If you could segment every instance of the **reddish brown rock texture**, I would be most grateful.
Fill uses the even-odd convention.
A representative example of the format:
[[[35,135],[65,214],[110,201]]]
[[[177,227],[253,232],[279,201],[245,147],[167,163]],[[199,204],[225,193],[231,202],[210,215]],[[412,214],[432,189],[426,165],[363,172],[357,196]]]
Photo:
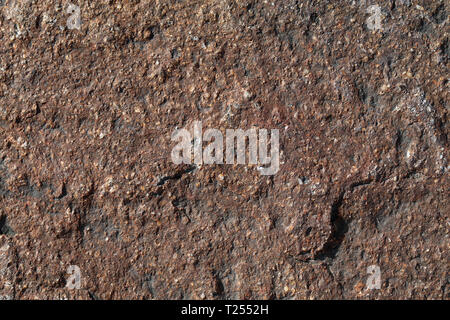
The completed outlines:
[[[448,1],[255,1],[251,0],[157,1],[73,1],[81,10],[81,29],[68,29],[67,1],[0,1],[0,291],[1,299],[326,299],[449,299],[448,63],[449,55]],[[205,128],[280,129],[280,171],[272,176],[261,176],[253,165],[174,165],[171,160],[171,133],[177,128],[189,127],[199,119]],[[67,288],[68,266],[80,266],[81,289]],[[368,266],[380,266],[381,289],[367,288]],[[369,5],[380,7],[382,29],[368,29]]]

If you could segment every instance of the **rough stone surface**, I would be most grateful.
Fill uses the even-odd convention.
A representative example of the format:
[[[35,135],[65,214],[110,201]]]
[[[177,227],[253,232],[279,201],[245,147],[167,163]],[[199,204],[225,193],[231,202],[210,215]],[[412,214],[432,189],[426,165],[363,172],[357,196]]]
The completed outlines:
[[[0,299],[367,299],[449,299],[449,156],[448,127],[449,76],[448,1],[410,0],[381,1],[129,0],[71,1],[80,7],[81,29],[68,29],[67,1],[0,0]],[[205,128],[276,128],[280,130],[281,168],[274,176],[261,176],[254,165],[174,165],[169,157],[174,144],[170,138],[175,128],[189,127],[199,119]],[[80,290],[66,288],[69,265],[79,266],[82,280]],[[381,289],[367,289],[368,266],[380,266]],[[372,5],[380,7],[381,28],[369,28],[374,20]]]

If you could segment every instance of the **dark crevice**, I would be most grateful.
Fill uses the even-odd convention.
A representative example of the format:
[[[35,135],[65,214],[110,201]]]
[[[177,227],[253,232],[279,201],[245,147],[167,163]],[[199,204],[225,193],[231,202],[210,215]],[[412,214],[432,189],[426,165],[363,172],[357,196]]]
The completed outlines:
[[[332,205],[331,209],[330,218],[331,230],[329,238],[323,246],[322,249],[315,253],[314,254],[314,259],[319,260],[324,260],[327,258],[334,259],[339,248],[343,240],[348,229],[348,223],[339,213],[339,208],[341,207],[345,193],[345,191],[342,191],[339,196]]]
[[[2,235],[13,236],[15,233],[13,229],[8,225],[7,221],[7,217],[5,215],[0,217],[0,235]]]
[[[322,261],[328,259],[334,259],[342,243],[349,228],[350,219],[345,219],[340,212],[340,207],[342,206],[344,197],[347,191],[352,192],[354,188],[367,185],[375,181],[371,178],[366,179],[358,181],[350,184],[348,188],[340,192],[339,196],[333,203],[331,207],[330,216],[330,221],[331,229],[330,234],[327,240],[320,250],[312,253],[312,258],[308,258],[307,261],[313,260],[317,260]],[[306,252],[301,254],[307,254]]]
[[[196,166],[194,165],[190,165],[189,167],[184,170],[178,172],[173,175],[165,176],[161,178],[160,179],[157,184],[157,186],[159,186],[163,185],[169,180],[176,180],[180,179],[183,175],[191,172],[195,170],[196,168]]]
[[[67,195],[67,192],[65,184],[62,185],[61,193],[58,197],[58,199],[61,199]]]
[[[223,295],[225,291],[223,283],[219,275],[220,274],[213,274],[213,279],[214,287],[213,296],[223,298]]]
[[[88,293],[89,297],[93,300],[100,300],[95,294],[90,291],[88,291]]]
[[[357,181],[351,184],[350,187],[351,190],[349,191],[353,191],[354,188],[361,186],[367,185],[373,182],[373,179],[370,178],[368,179]]]
[[[431,17],[432,17],[432,19],[435,23],[440,24],[446,20],[447,18],[447,14],[446,9],[444,4],[441,4],[436,8]]]

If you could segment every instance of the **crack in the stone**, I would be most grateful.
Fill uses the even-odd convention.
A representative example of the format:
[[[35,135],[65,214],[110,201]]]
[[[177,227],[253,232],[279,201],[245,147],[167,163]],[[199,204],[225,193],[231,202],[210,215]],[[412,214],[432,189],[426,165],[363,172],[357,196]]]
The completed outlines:
[[[196,166],[194,165],[190,165],[189,167],[172,175],[165,176],[159,179],[157,186],[159,186],[163,185],[169,180],[176,180],[180,179],[183,175],[191,172],[195,170],[196,168]]]
[[[340,192],[338,197],[333,202],[331,206],[330,219],[331,230],[327,239],[321,247],[317,250],[311,249],[306,251],[302,251],[298,256],[306,256],[306,258],[300,261],[307,262],[318,261],[333,260],[336,256],[341,244],[343,241],[348,230],[349,221],[345,219],[340,215],[339,210],[343,202],[344,197],[347,192],[353,192],[354,188],[371,184],[375,180],[372,178],[368,178],[368,179],[356,181],[345,188]]]
[[[327,258],[334,259],[335,256],[344,238],[345,234],[348,230],[348,226],[347,222],[339,213],[339,208],[341,207],[343,200],[346,191],[341,191],[338,198],[334,201],[331,207],[330,217],[331,231],[329,236],[327,240],[322,247],[317,252],[313,252],[312,255],[314,260],[324,260]]]
[[[8,225],[6,215],[2,215],[4,216],[0,216],[0,235],[2,235],[13,236],[15,233],[13,229]]]

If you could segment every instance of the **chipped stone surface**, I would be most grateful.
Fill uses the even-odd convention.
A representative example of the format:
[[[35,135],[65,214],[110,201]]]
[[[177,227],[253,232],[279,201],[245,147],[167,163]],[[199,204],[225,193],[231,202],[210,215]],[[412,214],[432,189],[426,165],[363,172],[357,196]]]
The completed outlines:
[[[199,0],[72,1],[80,10],[80,29],[69,24],[68,2],[9,0],[0,3],[0,299],[357,299],[428,299],[449,298],[448,105],[448,3],[444,1],[309,1]],[[171,160],[171,134],[176,128],[191,128],[194,121],[202,121],[204,128],[280,129],[280,171],[272,176],[260,176],[256,165],[174,165]],[[367,289],[367,267],[377,265],[381,271],[381,289]],[[80,266],[81,289],[67,289],[69,265]]]

